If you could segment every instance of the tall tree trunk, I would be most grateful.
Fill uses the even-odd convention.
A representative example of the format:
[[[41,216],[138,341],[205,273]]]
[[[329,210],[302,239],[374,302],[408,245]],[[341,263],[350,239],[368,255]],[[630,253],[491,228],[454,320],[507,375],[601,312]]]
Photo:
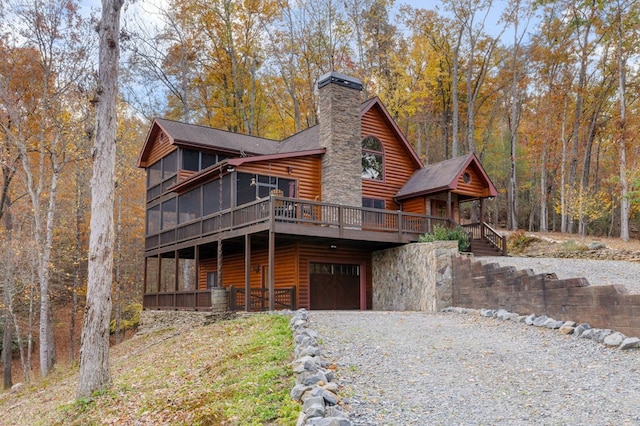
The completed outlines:
[[[576,98],[571,149],[570,154],[570,160],[568,181],[569,193],[574,193],[577,179],[578,153],[580,138],[580,130],[583,111],[582,110],[586,80],[586,76],[589,54],[588,49],[589,37],[591,26],[591,22],[587,19],[585,26],[583,35],[581,57],[578,84],[576,88]],[[571,217],[568,222],[567,233],[573,233],[573,226],[574,222]],[[569,197],[568,203],[575,201]]]
[[[542,150],[541,164],[540,173],[540,204],[539,202],[540,209],[539,228],[540,232],[548,232],[547,211],[547,173],[546,169],[547,165],[547,154],[546,143]]]
[[[81,268],[82,266],[80,261],[82,249],[81,232],[81,228],[84,212],[82,200],[82,192],[80,184],[76,185],[75,211],[76,215],[75,220],[75,232],[74,253],[76,261],[74,268],[74,277],[72,289],[72,305],[69,332],[69,359],[72,363],[75,359],[75,350],[76,328],[78,304],[78,290],[81,285],[82,277]],[[76,168],[76,182],[83,182],[84,180],[79,165]]]
[[[11,268],[4,278],[3,293],[2,297],[3,303],[4,322],[3,335],[3,343],[1,357],[4,366],[3,373],[3,389],[9,389],[12,385],[12,333],[11,308],[14,289],[14,274]],[[1,200],[0,211],[4,211],[6,237],[9,243],[12,237],[12,221],[10,209],[10,198],[7,196]],[[9,259],[7,255],[6,266],[13,265],[13,259]]]
[[[91,182],[92,192],[89,251],[87,297],[84,315],[80,356],[80,368],[78,397],[90,396],[94,391],[111,385],[109,365],[109,326],[111,311],[111,292],[113,267],[115,166],[117,124],[116,105],[118,82],[120,15],[124,0],[102,0],[102,14],[98,29],[100,41],[99,46],[99,74],[97,96],[96,123],[96,136],[94,147],[93,177]]]
[[[122,250],[122,192],[118,190],[118,195],[116,237],[115,271],[115,312],[114,316],[115,322],[115,344],[120,344],[121,319],[121,301],[122,297],[121,274]],[[187,269],[185,266],[185,275]],[[185,277],[185,283],[187,282]]]
[[[617,42],[618,58],[618,94],[620,105],[619,142],[619,177],[621,185],[620,204],[620,238],[624,241],[629,241],[629,228],[630,202],[628,196],[627,166],[626,153],[626,80],[625,72],[626,62],[623,53],[623,40],[622,13],[620,1],[618,0],[617,5],[618,9],[617,24],[617,34],[618,38]]]
[[[561,182],[560,186],[561,224],[561,232],[563,233],[567,232],[568,226],[567,203],[566,167],[567,155],[567,142],[565,133],[566,123],[566,116],[568,99],[565,97],[562,119],[561,132],[561,140],[562,144],[561,157]]]
[[[9,307],[11,302],[13,286],[9,284],[13,281],[13,277],[6,277],[3,289],[3,314],[4,320],[2,348],[2,352],[1,356],[4,367],[3,370],[3,389],[8,389],[12,387],[12,335],[11,331],[13,326]]]
[[[464,26],[461,26],[458,34],[458,38],[454,50],[452,80],[452,100],[453,104],[452,121],[452,144],[451,157],[454,158],[459,155],[459,95],[458,86],[459,78],[458,74],[459,70],[459,53],[462,41]]]
[[[53,156],[53,172],[51,178],[49,197],[49,203],[47,212],[44,247],[42,249],[42,256],[40,268],[40,349],[40,361],[41,375],[44,377],[52,370],[56,363],[56,357],[54,333],[53,319],[49,286],[51,271],[50,267],[54,233],[54,216],[56,207],[57,187],[60,172],[56,154]]]

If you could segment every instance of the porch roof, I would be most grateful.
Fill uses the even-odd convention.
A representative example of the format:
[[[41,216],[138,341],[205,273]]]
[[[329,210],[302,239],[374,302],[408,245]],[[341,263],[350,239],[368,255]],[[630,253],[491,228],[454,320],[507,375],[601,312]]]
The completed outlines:
[[[469,167],[473,167],[483,181],[483,185],[488,188],[489,196],[493,197],[497,196],[497,191],[487,174],[474,153],[471,153],[466,155],[428,165],[415,172],[411,177],[395,196],[396,199],[400,200],[443,192],[457,190],[458,179],[463,172]]]

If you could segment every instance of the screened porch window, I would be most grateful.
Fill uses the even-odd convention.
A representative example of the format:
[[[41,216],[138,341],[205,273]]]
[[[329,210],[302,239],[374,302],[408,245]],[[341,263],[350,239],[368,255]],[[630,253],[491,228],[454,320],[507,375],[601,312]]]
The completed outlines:
[[[184,223],[201,217],[201,188],[197,188],[179,196],[178,201],[178,208],[179,218],[178,216],[179,223]]]
[[[161,216],[162,218],[161,229],[164,230],[175,227],[177,223],[176,207],[176,198],[172,198],[162,203],[161,208],[162,209]]]
[[[210,153],[187,149],[181,149],[181,169],[192,171],[200,171],[228,158],[228,156],[218,154]]]
[[[229,174],[223,177],[221,186],[219,178],[204,185],[203,186],[203,217],[224,210],[231,208],[231,179]],[[222,205],[220,202],[222,197]]]
[[[237,206],[249,203],[258,199],[268,198],[273,190],[279,190],[283,197],[295,198],[295,180],[272,176],[261,175],[242,173],[237,173]]]

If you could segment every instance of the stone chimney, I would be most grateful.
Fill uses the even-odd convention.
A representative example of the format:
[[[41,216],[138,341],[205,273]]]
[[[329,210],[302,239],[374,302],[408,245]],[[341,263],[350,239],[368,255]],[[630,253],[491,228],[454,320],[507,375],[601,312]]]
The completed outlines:
[[[320,77],[318,81],[319,99],[318,110],[320,147],[326,149],[322,162],[322,202],[361,207],[362,199],[361,176],[362,172],[361,123],[360,114],[362,82],[358,79],[335,72],[330,72]]]

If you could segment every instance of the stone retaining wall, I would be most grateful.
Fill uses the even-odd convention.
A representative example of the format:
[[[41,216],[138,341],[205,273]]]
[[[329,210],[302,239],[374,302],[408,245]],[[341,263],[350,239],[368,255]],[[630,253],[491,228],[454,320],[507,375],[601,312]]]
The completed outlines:
[[[373,310],[402,310],[435,312],[452,305],[452,259],[458,254],[457,241],[438,241],[440,242],[410,244],[373,253],[372,270],[373,293],[372,298]]]

